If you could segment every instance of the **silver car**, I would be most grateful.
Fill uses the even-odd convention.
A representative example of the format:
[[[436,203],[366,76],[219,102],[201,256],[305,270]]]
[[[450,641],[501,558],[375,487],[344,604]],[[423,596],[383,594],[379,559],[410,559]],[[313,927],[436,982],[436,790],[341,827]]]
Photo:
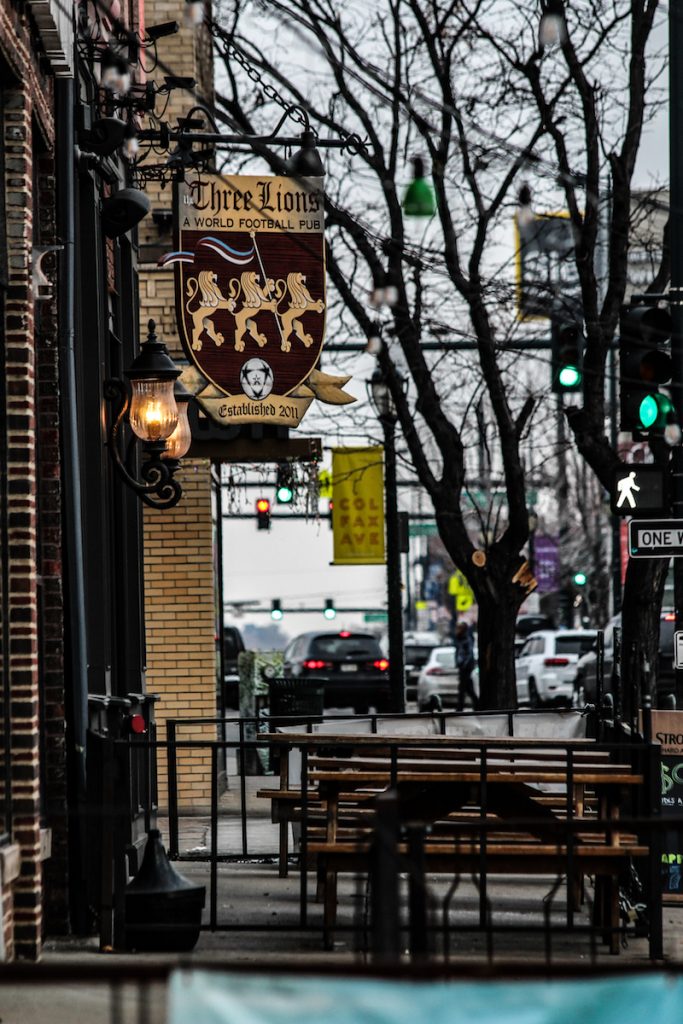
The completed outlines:
[[[459,674],[455,664],[456,651],[454,646],[439,646],[433,648],[426,663],[420,673],[417,685],[417,699],[419,711],[435,711],[446,705],[454,706],[457,702],[459,683]]]

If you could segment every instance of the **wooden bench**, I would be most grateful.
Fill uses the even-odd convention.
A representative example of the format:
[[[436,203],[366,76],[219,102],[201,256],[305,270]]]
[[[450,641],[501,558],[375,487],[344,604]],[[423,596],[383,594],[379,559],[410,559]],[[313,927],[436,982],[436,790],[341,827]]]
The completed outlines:
[[[487,874],[568,875],[568,901],[577,906],[585,875],[595,875],[597,920],[614,952],[618,951],[618,877],[634,857],[646,857],[648,847],[620,827],[619,816],[623,793],[643,786],[643,776],[628,764],[613,764],[608,750],[599,749],[593,741],[556,741],[505,738],[465,740],[453,737],[271,736],[285,752],[290,744],[306,748],[306,800],[298,789],[281,785],[278,790],[261,790],[259,795],[272,800],[273,818],[287,829],[290,821],[303,822],[304,871],[315,865],[324,902],[325,942],[330,944],[336,919],[338,873],[369,871],[374,804],[379,793],[395,786],[403,804],[403,821],[413,827],[429,825],[429,836],[423,848],[424,867],[431,874],[483,871]],[[408,853],[404,843],[396,848],[401,859]],[[332,755],[336,746],[343,756]]]
[[[288,874],[289,825],[300,817],[295,796],[288,795],[295,791],[290,784],[290,753],[293,748],[305,747],[309,751],[344,750],[355,756],[370,751],[375,755],[388,756],[392,749],[401,753],[409,749],[411,757],[426,759],[449,758],[456,749],[461,756],[477,757],[477,752],[483,743],[490,749],[499,753],[506,749],[514,752],[522,747],[531,758],[540,759],[545,763],[566,760],[567,741],[530,738],[494,737],[483,741],[479,738],[464,738],[442,735],[379,736],[375,734],[308,734],[282,732],[265,735],[277,757],[280,777],[278,790],[266,789],[258,791],[257,796],[272,801],[272,820],[279,824],[279,871],[282,878]],[[586,739],[571,740],[573,756],[578,760],[595,755],[595,741]]]

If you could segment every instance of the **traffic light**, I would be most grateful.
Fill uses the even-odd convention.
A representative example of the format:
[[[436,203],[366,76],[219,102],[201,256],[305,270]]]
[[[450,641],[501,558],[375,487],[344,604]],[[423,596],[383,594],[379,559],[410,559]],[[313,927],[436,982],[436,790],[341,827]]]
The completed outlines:
[[[270,525],[271,514],[270,511],[270,501],[265,498],[260,498],[256,500],[257,530],[270,530]]]
[[[584,587],[587,582],[587,577],[585,573],[581,571],[576,571],[572,577],[572,581],[576,587]]]
[[[271,619],[275,621],[280,621],[283,617],[283,612],[281,606],[281,599],[273,599],[271,605]]]
[[[583,376],[582,367],[583,359],[584,337],[579,324],[575,322],[559,322],[553,321],[551,328],[551,355],[552,391],[559,394],[567,392],[581,391]]]
[[[336,617],[336,610],[334,600],[330,598],[325,600],[325,607],[323,612],[325,619],[331,620]]]
[[[290,504],[294,497],[295,491],[293,474],[291,466],[287,463],[281,463],[278,467],[277,473],[276,492],[276,499],[279,504]]]
[[[675,415],[670,397],[659,391],[659,387],[672,379],[672,358],[664,348],[671,337],[672,327],[670,314],[663,308],[651,305],[637,304],[622,308],[620,319],[620,337],[619,341],[620,363],[619,371],[620,393],[620,425],[622,430],[639,433],[655,430],[664,430],[668,423],[675,422]]]

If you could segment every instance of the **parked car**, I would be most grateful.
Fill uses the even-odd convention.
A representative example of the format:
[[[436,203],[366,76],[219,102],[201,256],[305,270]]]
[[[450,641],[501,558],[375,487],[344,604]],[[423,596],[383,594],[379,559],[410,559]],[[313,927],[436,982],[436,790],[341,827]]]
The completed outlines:
[[[515,661],[518,703],[526,701],[534,708],[547,703],[563,703],[571,705],[579,657],[590,649],[594,642],[596,630],[541,630],[530,634]]]
[[[223,709],[239,709],[239,684],[238,661],[239,654],[245,650],[244,642],[240,630],[233,626],[224,626],[223,633]]]
[[[432,651],[442,643],[439,637],[435,632],[407,632],[404,636],[404,660],[406,684],[406,699],[412,701],[416,699],[418,682],[421,670],[426,664]]]
[[[365,713],[372,707],[381,712],[390,708],[389,662],[382,652],[378,639],[373,634],[343,630],[338,632],[308,632],[293,639],[284,652],[283,676],[320,680],[324,687],[324,707],[353,707],[357,713]]]
[[[531,633],[543,630],[554,631],[554,625],[552,621],[548,616],[540,614],[524,614],[519,616],[516,621],[515,630],[516,636],[522,639],[526,639]]]
[[[661,614],[658,658],[656,672],[656,700],[676,694],[675,675],[673,664],[673,636],[675,629],[675,613],[668,611]],[[597,661],[596,646],[595,642],[580,660],[578,667],[576,685],[578,703],[594,702],[596,698]],[[604,669],[603,688],[604,692],[611,692],[611,680],[614,658],[614,630],[621,627],[621,614],[617,614],[608,623],[604,631]]]
[[[417,685],[417,695],[418,707],[420,711],[435,711],[448,705],[454,706],[457,701],[459,685],[459,675],[455,660],[456,651],[454,646],[440,646],[432,648],[427,661],[420,672]]]

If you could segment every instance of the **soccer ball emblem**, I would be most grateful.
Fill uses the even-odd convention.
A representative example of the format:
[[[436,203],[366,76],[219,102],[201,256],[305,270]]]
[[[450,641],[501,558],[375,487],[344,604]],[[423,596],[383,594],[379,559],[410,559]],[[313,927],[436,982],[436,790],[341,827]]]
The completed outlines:
[[[245,394],[253,400],[258,401],[265,399],[272,391],[274,382],[272,370],[267,362],[261,358],[255,357],[246,361],[240,370],[240,383]]]

